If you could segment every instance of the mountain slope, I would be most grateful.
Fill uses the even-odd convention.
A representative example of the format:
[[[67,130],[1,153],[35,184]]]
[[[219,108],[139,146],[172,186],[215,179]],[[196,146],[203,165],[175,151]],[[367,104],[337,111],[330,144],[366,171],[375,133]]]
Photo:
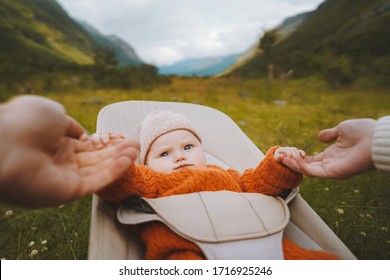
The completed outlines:
[[[159,67],[159,73],[166,75],[197,76],[212,76],[224,71],[235,62],[240,55],[238,54],[233,54],[233,55],[213,57],[207,58],[200,58],[188,59],[180,61],[172,65]]]
[[[262,53],[235,71],[236,74],[251,77],[262,75],[266,75],[267,67],[267,61],[271,60],[280,72],[294,69],[296,76],[307,76],[315,74],[322,74],[330,83],[339,84],[348,83],[359,77],[364,77],[372,78],[380,82],[388,83],[390,59],[389,51],[390,39],[390,31],[388,27],[390,22],[390,0],[327,0],[314,11],[309,16],[292,34],[273,47],[271,57],[266,57]]]
[[[306,12],[290,17],[286,18],[276,29],[278,30],[278,40],[280,41],[286,38],[290,35],[307,19],[311,12]],[[217,75],[221,77],[227,75],[237,69],[249,62],[261,53],[261,51],[258,47],[258,41],[253,45],[248,50],[238,57],[234,63],[228,68],[222,72]]]
[[[115,35],[110,35],[108,36],[104,35],[96,29],[87,23],[80,20],[80,24],[89,35],[97,44],[115,51],[117,60],[121,66],[125,66],[129,64],[137,65],[144,64],[144,63],[137,55],[134,49],[126,42],[120,38]]]
[[[105,44],[92,38],[82,26],[68,15],[64,9],[54,0],[31,0],[27,1],[17,0],[0,0],[0,75],[3,81],[18,81],[29,76],[40,73],[49,73],[56,70],[73,72],[80,70],[80,66],[94,64],[94,58],[98,47]],[[144,63],[136,55],[133,49],[116,35],[105,39],[108,45],[114,49],[121,65],[134,64],[139,65]]]
[[[0,39],[2,43],[0,49],[0,55],[2,59],[11,58],[16,61],[22,62],[38,62],[37,57],[41,59],[40,63],[57,61],[60,62],[76,62],[82,64],[91,64],[93,61],[91,55],[91,51],[93,48],[93,43],[86,33],[81,29],[79,25],[72,20],[56,1],[48,0],[36,0],[24,1],[2,0],[0,4]]]

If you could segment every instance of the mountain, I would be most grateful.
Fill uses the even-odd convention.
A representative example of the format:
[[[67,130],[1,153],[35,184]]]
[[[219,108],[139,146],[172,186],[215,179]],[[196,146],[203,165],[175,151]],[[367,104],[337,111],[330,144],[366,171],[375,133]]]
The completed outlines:
[[[260,51],[256,44],[252,46],[244,53],[225,56],[189,59],[180,61],[172,65],[159,67],[159,74],[168,74],[186,76],[218,76],[218,77],[226,75],[230,73],[252,59],[261,52]],[[285,19],[277,28],[279,36],[279,41],[280,41],[287,37],[301,25],[309,16],[312,12],[305,12]]]
[[[303,24],[306,20],[312,13],[313,12],[305,12],[287,18],[278,26],[275,28],[277,29],[279,33],[280,39],[283,39],[287,37],[293,33],[299,26]]]
[[[288,36],[274,45],[268,57],[264,53],[260,53],[240,67],[234,70],[233,74],[249,77],[267,76],[267,66],[271,61],[279,73],[293,69],[295,77],[301,77],[313,75],[322,75],[329,83],[337,85],[351,83],[360,77],[384,85],[389,85],[390,66],[390,31],[388,27],[390,22],[390,0],[326,0],[314,11]]]
[[[93,65],[97,47],[105,44],[102,37],[100,41],[90,35],[81,25],[68,15],[64,9],[54,0],[31,0],[27,1],[17,0],[0,0],[0,76],[5,80],[19,80],[32,74],[53,72],[54,70],[73,71],[77,65]],[[134,50],[118,37],[112,36],[106,39],[110,46],[114,48],[122,65],[127,63],[138,64],[143,63],[135,54]]]
[[[278,38],[279,42],[287,37],[291,34],[307,19],[311,12],[301,13],[287,18],[278,26],[274,29],[278,30]],[[216,75],[221,77],[233,72],[236,69],[241,67],[261,53],[260,49],[258,47],[258,41],[248,49],[248,50],[239,56],[233,64],[224,71]]]
[[[136,65],[145,64],[137,55],[134,49],[126,42],[122,39],[114,35],[107,35],[109,36],[104,35],[98,30],[87,23],[82,21],[79,21],[80,24],[93,40],[96,43],[101,46],[114,50],[118,61],[121,66],[125,66],[129,64]]]
[[[219,73],[224,71],[233,64],[240,55],[241,54],[234,54],[232,55],[222,56],[202,58],[195,58],[182,60],[174,64],[167,66],[162,66],[158,68],[159,74],[168,75],[191,76],[213,76]]]

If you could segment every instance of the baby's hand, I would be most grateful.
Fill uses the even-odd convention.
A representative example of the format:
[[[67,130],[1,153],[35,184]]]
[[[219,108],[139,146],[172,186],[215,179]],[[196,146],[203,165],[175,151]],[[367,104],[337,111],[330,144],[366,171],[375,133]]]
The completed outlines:
[[[93,149],[98,150],[112,146],[125,139],[122,135],[115,133],[96,133],[89,136],[85,134],[84,134],[80,137],[80,141],[85,142],[90,142],[93,148]]]
[[[304,158],[305,156],[305,152],[294,147],[279,147],[274,153],[274,157],[277,162],[282,163],[285,158],[293,159],[296,157],[300,157]]]

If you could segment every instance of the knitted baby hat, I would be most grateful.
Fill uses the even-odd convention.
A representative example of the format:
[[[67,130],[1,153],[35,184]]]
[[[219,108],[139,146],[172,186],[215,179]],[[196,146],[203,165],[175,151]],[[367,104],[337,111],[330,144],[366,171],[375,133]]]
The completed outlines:
[[[165,134],[177,130],[187,130],[194,134],[198,139],[201,143],[201,139],[198,133],[191,123],[188,118],[181,114],[177,113],[167,110],[157,110],[152,112],[142,121],[140,131],[140,164],[146,164],[146,159],[149,152],[150,148],[156,139]]]

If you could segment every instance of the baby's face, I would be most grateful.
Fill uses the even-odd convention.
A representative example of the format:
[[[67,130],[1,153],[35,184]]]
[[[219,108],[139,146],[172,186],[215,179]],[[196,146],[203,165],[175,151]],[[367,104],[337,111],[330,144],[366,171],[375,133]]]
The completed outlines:
[[[203,147],[200,142],[195,136],[194,134],[186,130],[176,130],[163,135],[156,139],[151,147],[146,160],[147,165],[151,170],[168,174],[175,171],[185,168],[199,169],[207,166]]]

